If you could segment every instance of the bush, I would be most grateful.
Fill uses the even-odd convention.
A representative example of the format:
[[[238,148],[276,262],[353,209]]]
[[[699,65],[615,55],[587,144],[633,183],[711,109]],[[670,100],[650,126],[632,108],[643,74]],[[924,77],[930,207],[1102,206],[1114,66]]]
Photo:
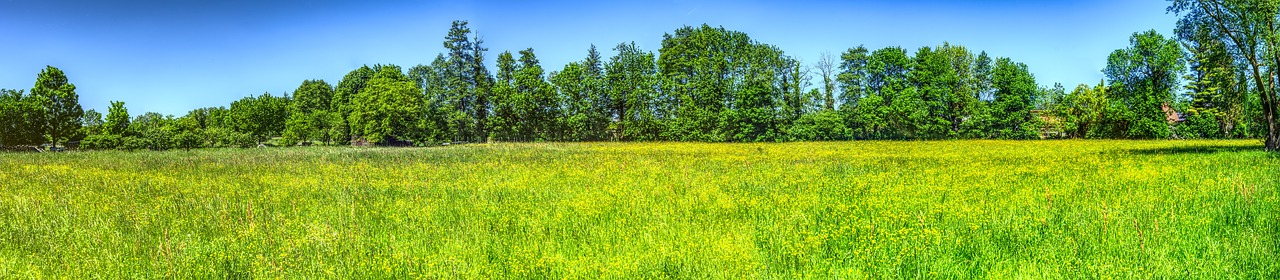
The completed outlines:
[[[131,150],[129,151],[147,149],[151,144],[149,140],[145,138],[133,136],[126,136],[121,138],[119,148],[125,150]]]
[[[790,140],[805,141],[823,141],[848,139],[851,131],[845,124],[841,116],[834,111],[823,111],[816,113],[803,115],[798,119],[787,129],[787,133]]]
[[[120,148],[122,139],[122,136],[111,134],[94,134],[86,137],[81,141],[80,148],[87,150],[104,150]]]
[[[1214,116],[1209,114],[1194,113],[1186,114],[1186,121],[1178,125],[1179,136],[1186,138],[1218,138],[1222,137],[1218,122]]]
[[[174,147],[184,149],[186,150],[203,147],[203,142],[196,132],[188,131],[184,131],[177,134],[174,138]]]
[[[255,146],[256,143],[251,135],[244,133],[236,132],[232,130],[224,128],[215,127],[213,128],[204,129],[203,136],[207,142],[209,147],[222,148],[233,147],[246,148]]]
[[[151,129],[143,131],[142,136],[147,142],[146,149],[161,151],[171,149],[175,147],[173,133],[164,129]]]

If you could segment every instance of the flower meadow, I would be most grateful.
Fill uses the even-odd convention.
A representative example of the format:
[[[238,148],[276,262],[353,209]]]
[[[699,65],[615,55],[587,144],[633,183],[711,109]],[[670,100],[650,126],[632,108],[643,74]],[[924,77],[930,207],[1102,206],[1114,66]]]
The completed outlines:
[[[433,148],[377,148],[317,147],[140,152],[103,151],[48,154],[0,154],[0,278],[277,278],[606,279],[1000,278],[1280,278],[1280,157],[1264,152],[1259,141],[958,141],[773,143],[769,144],[625,143],[482,144]]]

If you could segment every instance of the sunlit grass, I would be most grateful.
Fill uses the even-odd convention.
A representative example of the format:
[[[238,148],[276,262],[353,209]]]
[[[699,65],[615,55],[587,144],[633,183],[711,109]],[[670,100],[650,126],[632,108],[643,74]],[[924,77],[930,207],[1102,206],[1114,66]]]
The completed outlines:
[[[1263,152],[1259,142],[1249,141],[1024,141],[856,142],[762,144],[650,143],[505,144],[413,149],[374,149],[334,147],[153,152],[78,152],[59,154],[0,154],[0,278],[316,277],[363,278],[857,278],[869,277],[1012,278],[1102,277],[1279,278],[1280,274],[1280,158]]]

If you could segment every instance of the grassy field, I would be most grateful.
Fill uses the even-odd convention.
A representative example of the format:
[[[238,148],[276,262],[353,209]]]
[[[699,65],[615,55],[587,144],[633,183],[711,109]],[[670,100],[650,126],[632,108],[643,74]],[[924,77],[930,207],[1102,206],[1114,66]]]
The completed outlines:
[[[1280,278],[1280,157],[1263,153],[1259,141],[1028,141],[856,142],[762,144],[653,143],[649,144],[505,144],[413,149],[327,147],[153,152],[77,152],[58,154],[0,154],[0,278],[157,278],[161,277],[408,278],[975,278]]]

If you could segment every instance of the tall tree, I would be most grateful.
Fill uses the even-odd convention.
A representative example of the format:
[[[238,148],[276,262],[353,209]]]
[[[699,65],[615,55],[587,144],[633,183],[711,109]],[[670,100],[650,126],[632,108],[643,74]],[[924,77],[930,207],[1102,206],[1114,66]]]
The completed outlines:
[[[1114,51],[1109,57],[1107,65],[1103,72],[1113,85],[1111,92],[1115,95],[1112,101],[1125,110],[1125,119],[1128,125],[1126,136],[1134,138],[1164,138],[1170,136],[1170,128],[1166,121],[1166,116],[1161,106],[1171,104],[1174,100],[1174,90],[1178,87],[1185,64],[1181,47],[1174,39],[1165,37],[1153,30],[1135,33],[1130,37],[1131,47]]]
[[[444,46],[447,50],[448,66],[446,70],[446,79],[447,89],[450,93],[449,101],[454,107],[455,114],[450,117],[451,127],[457,131],[454,141],[484,141],[488,134],[486,127],[490,110],[489,97],[493,83],[493,78],[483,64],[483,56],[487,49],[482,46],[483,42],[478,36],[468,37],[473,34],[466,21],[454,21],[452,26],[445,38]]]
[[[495,83],[492,90],[492,99],[493,115],[488,119],[491,132],[493,138],[504,141],[511,140],[516,140],[519,134],[518,129],[520,117],[517,106],[522,100],[516,91],[515,76],[518,67],[514,57],[509,51],[504,51],[497,56],[497,73]]]
[[[600,55],[593,44],[584,60],[567,64],[561,71],[552,73],[548,78],[558,91],[563,103],[565,139],[573,141],[592,141],[606,139],[606,132],[608,121],[607,93],[603,90],[604,80],[604,71]]]
[[[38,76],[34,87],[31,92],[42,104],[43,111],[47,116],[43,131],[46,136],[52,143],[54,147],[80,129],[83,110],[79,103],[75,85],[70,82],[62,70],[52,66],[47,66]]]
[[[673,104],[676,109],[670,127],[674,140],[705,141],[760,141],[777,139],[782,134],[777,121],[779,100],[783,99],[779,85],[787,73],[785,63],[789,58],[774,46],[758,42],[741,32],[728,30],[722,27],[714,28],[704,24],[700,27],[684,27],[664,36],[659,61],[663,85],[663,94],[669,95],[667,104]]]
[[[289,116],[285,124],[283,136],[289,144],[307,140],[320,139],[327,143],[330,139],[330,128],[342,124],[332,122],[333,118],[330,116],[331,100],[334,94],[333,86],[322,80],[306,80],[295,90],[292,101],[289,105]]]
[[[828,52],[823,52],[819,57],[818,61],[814,64],[822,80],[822,102],[824,110],[834,110],[836,102],[834,92],[836,89],[836,75],[838,75],[836,71],[836,62],[832,54]]]
[[[1038,119],[1031,112],[1039,91],[1034,77],[1024,63],[1017,63],[1008,58],[998,58],[992,70],[992,86],[994,90],[994,99],[992,105],[993,121],[993,137],[1005,139],[1032,139],[1038,137],[1039,124]]]
[[[909,80],[918,90],[920,105],[916,109],[924,112],[912,112],[923,118],[909,120],[920,138],[934,139],[958,137],[958,133],[953,128],[953,122],[957,121],[956,113],[953,109],[956,99],[952,94],[956,92],[955,84],[960,83],[961,79],[955,68],[951,63],[951,58],[944,48],[950,46],[944,46],[935,50],[928,47],[923,47],[918,50],[915,56],[914,67],[909,76]]]
[[[522,141],[545,140],[558,140],[559,136],[561,115],[560,101],[553,86],[546,81],[543,69],[532,48],[519,51],[520,56],[518,69],[514,76],[517,95],[516,109],[519,119],[518,131]]]
[[[1172,0],[1168,10],[1181,16],[1178,25],[1179,30],[1193,29],[1202,27],[1207,29],[1207,37],[1218,39],[1225,45],[1236,62],[1245,67],[1241,71],[1243,75],[1249,77],[1249,88],[1256,92],[1261,104],[1260,113],[1267,126],[1267,134],[1264,140],[1266,149],[1270,151],[1280,151],[1280,93],[1277,89],[1277,80],[1280,80],[1280,74],[1277,70],[1280,65],[1280,22],[1280,5],[1272,1],[1177,0]]]
[[[345,75],[335,88],[333,96],[330,100],[330,111],[336,113],[336,116],[331,116],[331,119],[336,118],[338,123],[335,128],[330,131],[330,137],[337,140],[338,143],[343,144],[349,143],[351,139],[349,123],[347,119],[351,112],[351,99],[367,85],[368,80],[372,78],[374,70],[366,65],[362,65],[361,67],[351,71]]]
[[[614,121],[613,128],[619,140],[655,140],[660,134],[653,108],[658,83],[656,75],[655,58],[654,53],[641,50],[634,42],[618,44],[613,50],[618,53],[612,57],[606,67],[605,77],[610,105],[611,117]]]

